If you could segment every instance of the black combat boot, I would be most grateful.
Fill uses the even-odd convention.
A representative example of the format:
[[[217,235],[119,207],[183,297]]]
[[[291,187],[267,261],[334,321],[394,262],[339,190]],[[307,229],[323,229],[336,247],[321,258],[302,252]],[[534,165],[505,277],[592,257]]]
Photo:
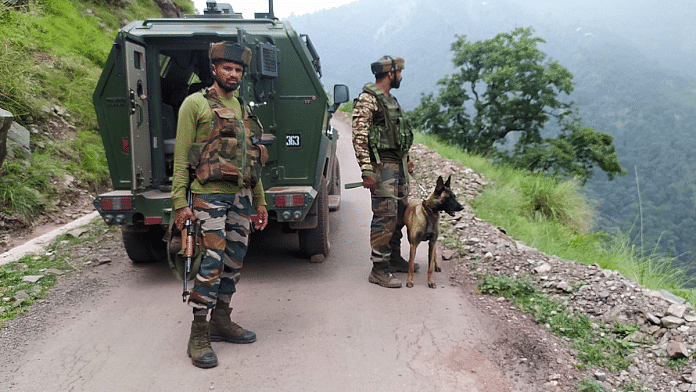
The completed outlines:
[[[210,322],[210,339],[215,342],[222,341],[241,344],[256,342],[256,335],[253,331],[246,330],[234,322],[231,321],[231,316],[230,315],[232,310],[229,306],[229,303],[225,303],[224,301],[217,301],[215,308],[212,311]]]
[[[388,269],[392,272],[399,272],[408,273],[408,261],[404,259],[401,255],[392,251],[392,253],[388,265]],[[420,267],[419,263],[414,263],[414,272],[418,271]]]
[[[202,368],[211,368],[218,365],[218,360],[216,355],[212,349],[209,331],[209,323],[204,318],[202,319],[195,317],[191,327],[191,332],[187,350],[187,354],[191,358],[193,365]]]

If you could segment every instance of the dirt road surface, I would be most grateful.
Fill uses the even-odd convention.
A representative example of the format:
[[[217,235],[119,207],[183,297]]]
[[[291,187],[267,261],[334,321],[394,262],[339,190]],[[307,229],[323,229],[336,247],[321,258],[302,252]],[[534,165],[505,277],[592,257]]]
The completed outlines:
[[[296,236],[286,235],[273,226],[253,239],[237,293],[233,298],[233,319],[259,336],[256,343],[245,345],[213,343],[220,366],[206,370],[193,367],[185,352],[192,318],[190,308],[182,303],[180,282],[174,279],[166,264],[134,265],[128,259],[118,238],[104,241],[103,247],[113,246],[111,262],[61,279],[50,299],[38,303],[32,311],[7,325],[0,337],[0,390],[15,391],[442,391],[495,392],[525,390],[503,374],[491,353],[491,346],[502,338],[490,319],[471,303],[471,294],[448,278],[453,266],[443,261],[443,272],[435,275],[437,289],[427,288],[425,271],[416,274],[415,288],[387,289],[367,282],[370,269],[368,236],[370,216],[369,192],[363,189],[344,190],[340,210],[330,213],[332,250],[325,262],[315,265],[299,254]],[[352,149],[348,123],[335,123],[340,128],[339,153],[344,184],[361,180]],[[416,260],[425,265],[427,246],[421,246]],[[404,240],[402,253],[406,256],[409,250]]]

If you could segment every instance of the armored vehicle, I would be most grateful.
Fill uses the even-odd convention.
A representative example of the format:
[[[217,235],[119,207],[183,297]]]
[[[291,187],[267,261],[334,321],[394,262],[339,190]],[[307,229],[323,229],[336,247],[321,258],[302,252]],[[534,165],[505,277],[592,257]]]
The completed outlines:
[[[121,226],[125,248],[132,262],[144,262],[166,259],[167,246],[163,239],[170,221],[172,205],[170,195],[178,109],[186,96],[213,84],[208,55],[209,43],[221,41],[238,42],[252,49],[253,57],[238,92],[263,124],[264,132],[258,142],[266,146],[269,156],[261,175],[271,221],[282,225],[286,233],[297,233],[301,250],[308,255],[328,254],[330,247],[328,213],[340,205],[340,169],[336,154],[338,132],[328,122],[339,104],[348,101],[349,92],[346,85],[334,85],[332,103],[320,80],[321,72],[320,59],[308,36],[299,34],[286,22],[280,21],[273,16],[273,2],[269,0],[269,13],[256,13],[254,19],[245,19],[228,4],[209,2],[203,15],[187,15],[181,18],[135,21],[122,28],[118,33],[93,96],[93,100],[113,185],[113,191],[99,195],[93,203],[106,224]]]

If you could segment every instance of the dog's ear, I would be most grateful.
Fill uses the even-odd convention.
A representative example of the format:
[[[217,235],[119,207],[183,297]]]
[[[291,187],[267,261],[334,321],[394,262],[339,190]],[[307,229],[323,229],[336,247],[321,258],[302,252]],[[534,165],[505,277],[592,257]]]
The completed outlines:
[[[449,175],[447,180],[444,185],[446,189],[447,188],[450,188],[451,179],[451,175]]]
[[[443,176],[439,176],[436,183],[435,193],[439,195],[440,194],[442,193],[445,188],[444,181],[442,177]]]

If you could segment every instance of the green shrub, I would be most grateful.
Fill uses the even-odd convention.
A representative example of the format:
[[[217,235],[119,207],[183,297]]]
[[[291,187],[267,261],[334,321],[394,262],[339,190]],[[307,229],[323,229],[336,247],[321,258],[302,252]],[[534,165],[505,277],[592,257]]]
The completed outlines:
[[[352,113],[354,104],[352,100],[351,102],[349,99],[349,101],[341,105],[338,110],[342,112],[349,113],[349,114]]]
[[[585,378],[579,382],[576,386],[576,392],[611,392],[611,389],[605,387],[593,380]]]

